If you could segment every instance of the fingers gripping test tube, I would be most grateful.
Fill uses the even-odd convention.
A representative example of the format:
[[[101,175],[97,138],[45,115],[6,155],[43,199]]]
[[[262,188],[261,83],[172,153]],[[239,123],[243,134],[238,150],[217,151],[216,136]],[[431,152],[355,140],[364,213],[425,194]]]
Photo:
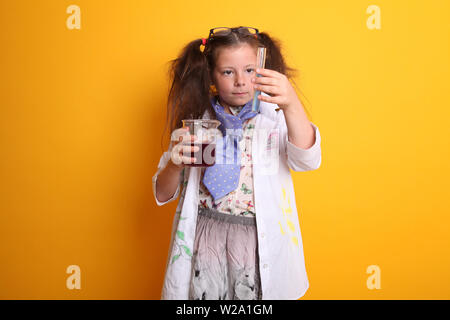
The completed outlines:
[[[257,68],[261,68],[259,69],[265,68],[266,51],[266,47],[258,47],[257,52]],[[252,105],[252,111],[257,112],[259,112],[260,101],[258,97],[261,93],[261,91],[257,90],[254,94]],[[257,73],[257,77],[261,77],[261,75]]]

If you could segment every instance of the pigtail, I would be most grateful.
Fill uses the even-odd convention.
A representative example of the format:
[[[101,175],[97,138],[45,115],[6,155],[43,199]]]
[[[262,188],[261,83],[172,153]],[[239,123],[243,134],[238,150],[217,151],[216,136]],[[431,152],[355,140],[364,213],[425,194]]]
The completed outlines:
[[[266,33],[263,32],[259,34],[259,38],[262,45],[266,47],[267,51],[265,66],[268,69],[274,70],[283,74],[287,77],[292,84],[296,90],[299,98],[303,105],[305,106],[305,101],[309,102],[305,95],[304,95],[295,81],[294,78],[296,78],[298,74],[298,70],[292,68],[287,65],[281,51],[282,51],[282,47],[281,43],[277,38],[271,37]],[[311,118],[311,115],[305,107],[305,111]]]
[[[182,119],[192,119],[201,118],[206,109],[212,109],[210,101],[210,86],[211,82],[208,62],[204,54],[200,49],[202,44],[202,40],[198,39],[187,44],[182,50],[178,58],[170,61],[170,64],[168,72],[171,83],[168,95],[167,106],[166,128],[164,129],[163,138],[165,131],[169,126],[169,136],[176,129],[182,127]]]
[[[281,51],[282,46],[280,41],[274,37],[270,37],[268,34],[263,32],[259,34],[260,42],[266,47],[267,51],[266,63],[265,65],[267,69],[274,70],[281,73],[285,75],[289,78],[294,78],[297,74],[297,70],[289,67],[286,64]]]

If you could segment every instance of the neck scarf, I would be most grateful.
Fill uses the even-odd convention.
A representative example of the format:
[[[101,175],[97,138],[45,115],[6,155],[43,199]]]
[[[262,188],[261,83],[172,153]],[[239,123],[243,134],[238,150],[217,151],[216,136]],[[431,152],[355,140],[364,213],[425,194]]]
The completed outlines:
[[[243,124],[246,120],[255,117],[258,113],[252,111],[252,100],[246,103],[241,110],[236,116],[231,114],[226,113],[224,107],[218,103],[218,98],[214,96],[211,100],[217,118],[221,123],[219,130],[223,133],[223,138],[216,141],[216,163],[212,166],[206,168],[203,179],[203,183],[213,197],[214,201],[224,196],[238,187],[240,175],[241,156],[239,148],[239,142],[242,138],[243,134],[242,130]]]

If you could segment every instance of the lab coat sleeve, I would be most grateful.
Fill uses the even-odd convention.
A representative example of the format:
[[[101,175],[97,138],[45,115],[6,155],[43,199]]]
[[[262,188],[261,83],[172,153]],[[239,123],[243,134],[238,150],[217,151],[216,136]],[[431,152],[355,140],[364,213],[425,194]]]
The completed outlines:
[[[161,206],[170,202],[176,199],[177,199],[178,196],[180,192],[180,185],[182,177],[182,175],[180,175],[180,181],[174,194],[171,198],[166,201],[162,202],[158,201],[157,197],[156,196],[156,183],[158,176],[160,173],[166,166],[171,156],[171,152],[170,152],[172,145],[170,142],[169,151],[164,152],[160,159],[158,166],[157,173],[153,176],[152,180],[153,194],[156,202],[158,206]]]
[[[321,164],[321,139],[319,130],[317,126],[310,122],[314,129],[315,133],[315,140],[314,145],[307,149],[300,148],[291,143],[288,139],[286,134],[286,149],[289,167],[294,171],[308,171],[315,170],[319,168]]]

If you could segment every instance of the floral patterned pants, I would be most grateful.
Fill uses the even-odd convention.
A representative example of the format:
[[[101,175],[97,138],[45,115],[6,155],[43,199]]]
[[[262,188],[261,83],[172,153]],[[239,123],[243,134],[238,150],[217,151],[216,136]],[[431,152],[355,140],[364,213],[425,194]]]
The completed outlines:
[[[238,216],[222,213],[213,209],[199,207],[193,256],[193,268],[191,277],[189,299],[194,300],[261,300],[261,292],[256,222],[255,217]]]

